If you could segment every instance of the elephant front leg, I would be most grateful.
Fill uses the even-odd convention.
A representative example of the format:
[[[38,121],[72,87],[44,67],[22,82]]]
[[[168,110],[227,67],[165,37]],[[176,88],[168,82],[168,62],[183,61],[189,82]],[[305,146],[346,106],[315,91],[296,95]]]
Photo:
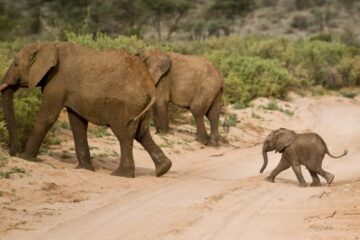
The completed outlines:
[[[290,165],[283,155],[278,165],[277,166],[270,174],[266,179],[266,180],[270,182],[274,182],[275,179],[278,174],[287,169],[291,166]]]
[[[168,114],[169,110],[169,101],[162,99],[157,99],[155,104],[153,108],[154,121],[157,132],[158,133],[163,134],[167,134],[169,131],[169,118]]]
[[[293,163],[291,166],[298,180],[300,188],[301,187],[306,187],[308,186],[307,183],[306,183],[301,171],[301,167],[299,163]]]
[[[89,147],[87,139],[87,135],[88,121],[83,118],[77,114],[69,108],[67,108],[69,120],[70,123],[75,145],[75,149],[76,153],[79,163],[77,167],[75,168],[83,168],[88,170],[95,171],[90,159],[90,154]]]
[[[63,95],[56,91],[56,89],[45,88],[43,94],[41,103],[38,114],[31,133],[27,141],[24,152],[22,153],[20,157],[27,160],[34,160],[36,157],[42,142],[47,133],[51,127],[56,121],[63,107]]]

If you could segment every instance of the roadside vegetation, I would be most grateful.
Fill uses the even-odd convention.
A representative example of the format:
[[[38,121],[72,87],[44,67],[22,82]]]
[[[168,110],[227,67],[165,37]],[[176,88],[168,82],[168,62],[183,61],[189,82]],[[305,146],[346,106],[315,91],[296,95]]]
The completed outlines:
[[[66,40],[99,50],[110,49],[125,49],[133,53],[139,52],[149,48],[156,48],[188,54],[195,54],[204,56],[216,65],[223,73],[226,85],[225,97],[227,102],[236,106],[246,107],[250,101],[258,97],[266,97],[284,99],[290,90],[301,94],[305,91],[315,91],[337,90],[344,96],[354,98],[359,92],[353,89],[360,85],[360,59],[359,55],[360,49],[342,42],[340,36],[333,36],[331,41],[325,41],[318,37],[313,37],[308,39],[292,40],[276,37],[261,36],[257,35],[242,37],[233,35],[229,36],[210,38],[204,41],[168,42],[157,43],[147,42],[136,37],[119,36],[115,38],[99,33],[95,37],[91,34],[79,35],[71,32],[66,34]],[[41,91],[38,89],[33,91],[21,90],[16,93],[15,102],[15,108],[19,132],[19,148],[23,149],[25,140],[31,129],[40,103]],[[13,56],[22,46],[18,41],[12,44],[3,42],[0,52],[0,75],[3,76]],[[0,112],[0,134],[2,142],[6,142],[8,137],[3,118],[4,113]],[[101,128],[97,128],[91,134],[97,136],[103,136],[106,131]],[[59,139],[47,139],[48,144],[60,144]],[[181,111],[174,109],[173,119],[178,118]]]
[[[125,49],[135,54],[149,48],[159,48],[163,50],[204,56],[220,69],[224,76],[226,86],[224,104],[234,104],[235,109],[247,107],[250,101],[258,97],[286,99],[288,91],[293,91],[302,94],[308,92],[321,95],[332,89],[346,97],[353,98],[359,93],[360,77],[360,42],[356,23],[360,10],[360,2],[352,0],[343,1],[339,0],[290,0],[286,1],[274,0],[206,0],[200,1],[180,0],[133,0],[110,0],[105,2],[96,0],[72,1],[47,1],[41,0],[29,5],[26,1],[0,0],[0,76],[4,76],[6,70],[16,52],[29,42],[45,40],[54,41],[69,41],[100,50],[111,49]],[[18,122],[18,146],[21,151],[32,126],[40,103],[41,91],[37,89],[33,91],[21,90],[15,94],[15,109]],[[171,105],[170,113],[172,121],[177,123],[188,122],[181,117],[183,111]],[[0,111],[0,142],[7,142],[8,137],[2,111]],[[45,142],[50,145],[56,145],[62,142],[56,137],[56,128],[49,133]],[[100,137],[108,135],[106,129],[96,127],[89,134]],[[64,122],[56,127],[69,129],[68,123]],[[267,106],[271,109],[282,111],[275,106]]]

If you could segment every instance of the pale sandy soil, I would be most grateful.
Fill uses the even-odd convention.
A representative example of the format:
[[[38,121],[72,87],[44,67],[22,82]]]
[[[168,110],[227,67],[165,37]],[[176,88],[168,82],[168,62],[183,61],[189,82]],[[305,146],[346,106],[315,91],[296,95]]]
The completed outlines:
[[[70,130],[60,130],[59,134],[63,140],[60,145],[51,147],[39,156],[42,162],[27,162],[17,158],[11,158],[6,166],[0,168],[0,173],[15,167],[24,169],[26,174],[12,174],[9,179],[0,178],[0,239],[68,240],[153,239],[252,239],[302,239],[360,239],[360,100],[330,96],[314,98],[297,98],[289,102],[279,102],[280,107],[294,113],[293,117],[279,111],[269,111],[258,107],[269,103],[267,99],[257,99],[251,108],[241,110],[229,109],[231,113],[236,114],[239,121],[228,135],[229,143],[217,148],[204,147],[193,141],[194,126],[188,125],[175,126],[169,136],[154,136],[173,163],[173,167],[169,173],[160,178],[154,177],[154,167],[147,153],[136,143],[134,152],[137,178],[133,179],[114,177],[109,174],[118,164],[119,145],[113,136],[90,139],[94,164],[97,169],[96,173],[74,169],[76,162]],[[280,174],[275,184],[263,180],[278,162],[280,155],[270,154],[270,162],[265,174],[258,174],[262,163],[261,142],[270,130],[285,127],[302,132],[315,131],[323,137],[332,153],[339,154],[347,147],[349,154],[342,159],[333,159],[326,156],[323,165],[325,169],[335,174],[334,184],[329,187],[324,182],[322,187],[299,188],[291,169]],[[310,175],[303,169],[306,179],[310,183]]]

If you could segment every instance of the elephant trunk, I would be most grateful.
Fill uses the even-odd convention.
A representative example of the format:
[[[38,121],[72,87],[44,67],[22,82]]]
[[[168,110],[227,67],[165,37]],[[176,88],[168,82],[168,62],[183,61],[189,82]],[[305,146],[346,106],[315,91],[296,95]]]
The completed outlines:
[[[263,159],[264,163],[263,161],[263,166],[261,168],[260,173],[264,173],[263,172],[267,166],[268,162],[268,158],[267,154],[268,150],[268,146],[266,142],[263,145],[262,151]]]
[[[15,89],[16,88],[8,86],[1,90],[3,91],[2,92],[1,96],[3,111],[4,109],[4,116],[7,129],[9,133],[10,151],[10,155],[12,156],[16,155],[17,148],[16,143],[16,122],[14,109],[13,100]]]

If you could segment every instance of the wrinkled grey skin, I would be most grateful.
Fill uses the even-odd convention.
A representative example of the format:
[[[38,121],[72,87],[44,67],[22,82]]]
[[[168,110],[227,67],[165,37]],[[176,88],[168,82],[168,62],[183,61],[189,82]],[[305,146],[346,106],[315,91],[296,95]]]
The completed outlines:
[[[57,119],[63,107],[67,108],[70,123],[74,138],[76,154],[79,162],[78,168],[94,170],[91,162],[87,136],[87,128],[89,122],[100,125],[109,126],[120,142],[121,154],[121,160],[118,168],[112,174],[127,177],[134,177],[134,163],[132,151],[134,138],[146,149],[151,156],[156,167],[156,175],[160,176],[166,173],[171,167],[171,162],[153,140],[149,130],[149,109],[155,101],[155,88],[150,74],[138,58],[124,51],[115,50],[111,51],[98,51],[70,43],[63,42],[61,43],[42,43],[30,44],[19,51],[16,55],[13,62],[5,74],[3,83],[0,88],[6,124],[10,138],[10,155],[16,155],[16,128],[13,101],[14,91],[21,87],[33,88],[37,86],[42,87],[42,96],[41,105],[36,120],[21,157],[28,160],[34,159],[37,155],[40,146],[47,132]]]
[[[270,174],[266,179],[271,182],[274,182],[275,177],[281,172],[287,169],[291,166],[299,182],[299,185],[303,187],[307,186],[307,185],[302,174],[300,165],[305,165],[312,177],[312,182],[311,186],[321,186],[320,180],[318,174],[324,178],[330,186],[334,178],[334,175],[322,169],[322,163],[325,153],[334,158],[339,158],[348,154],[346,149],[343,154],[339,156],[333,156],[329,151],[323,139],[317,133],[312,133],[298,134],[291,130],[280,128],[280,129],[272,131],[267,137],[264,142],[262,151],[264,162],[260,172],[261,173],[265,170],[268,161],[267,152],[272,151],[283,153],[281,159],[278,165]]]
[[[222,74],[205,58],[198,56],[184,55],[171,52],[164,52],[157,50],[150,50],[138,55],[148,69],[152,76],[156,87],[156,100],[153,111],[154,115],[154,121],[157,131],[161,133],[168,133],[169,129],[169,115],[168,111],[170,102],[180,107],[189,109],[195,119],[197,130],[196,140],[206,145],[218,146],[219,142],[218,124],[221,110],[221,102],[224,86],[224,80]],[[204,122],[205,115],[209,120],[211,128],[210,137],[207,133]]]

